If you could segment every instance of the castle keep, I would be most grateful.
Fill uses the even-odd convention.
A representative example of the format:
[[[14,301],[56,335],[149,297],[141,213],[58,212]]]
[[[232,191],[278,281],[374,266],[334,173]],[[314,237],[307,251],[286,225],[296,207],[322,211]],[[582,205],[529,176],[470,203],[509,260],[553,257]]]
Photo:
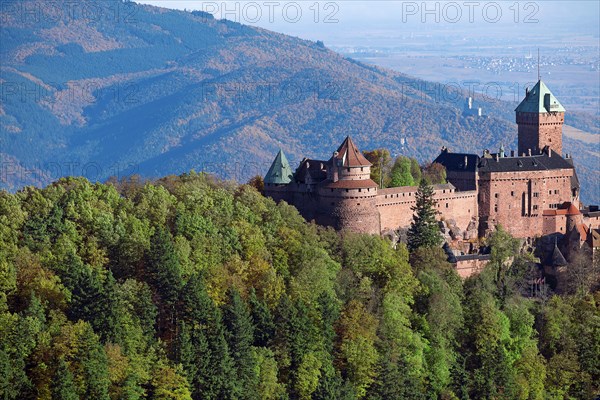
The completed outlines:
[[[518,152],[507,154],[502,147],[496,154],[485,150],[482,155],[451,152],[445,147],[434,161],[446,167],[448,184],[434,186],[434,197],[437,202],[438,216],[452,226],[452,239],[467,241],[485,236],[499,224],[516,237],[526,239],[555,234],[567,235],[576,230],[584,239],[600,227],[596,213],[580,209],[579,185],[572,158],[568,155],[562,156],[562,128],[565,110],[541,79],[526,95],[515,111],[518,128]],[[410,226],[417,187],[380,188],[370,177],[371,163],[364,157],[350,137],[348,136],[328,160],[303,159],[298,168],[293,172],[282,150],[278,153],[265,178],[265,194],[276,200],[283,200],[295,206],[306,219],[337,228],[374,234],[381,234]]]

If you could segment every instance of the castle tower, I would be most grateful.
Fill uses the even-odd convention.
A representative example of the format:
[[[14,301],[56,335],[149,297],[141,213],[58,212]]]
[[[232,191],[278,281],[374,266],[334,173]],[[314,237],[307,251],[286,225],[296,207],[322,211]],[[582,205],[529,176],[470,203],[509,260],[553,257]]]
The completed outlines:
[[[380,233],[379,215],[375,203],[378,188],[376,183],[370,179],[370,170],[371,164],[362,154],[355,145],[349,135],[327,163],[328,178],[319,186],[319,196],[321,200],[320,209],[323,215],[333,218],[326,223],[341,230],[346,229],[354,231],[376,234]]]
[[[532,155],[537,155],[547,146],[562,156],[562,129],[565,110],[548,88],[540,79],[532,89],[526,89],[526,96],[515,110],[516,112],[516,122],[518,125],[518,155],[528,155],[530,150]]]
[[[288,201],[286,187],[292,181],[293,173],[288,161],[282,150],[280,149],[275,158],[270,168],[264,178],[264,194],[272,198],[277,201],[282,200]]]

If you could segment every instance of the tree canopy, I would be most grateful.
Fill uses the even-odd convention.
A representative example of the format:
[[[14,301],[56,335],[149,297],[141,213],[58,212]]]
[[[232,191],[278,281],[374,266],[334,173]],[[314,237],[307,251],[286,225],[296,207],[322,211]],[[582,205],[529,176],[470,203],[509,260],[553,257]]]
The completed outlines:
[[[0,399],[194,399],[533,399],[592,398],[600,389],[600,292],[575,280],[574,294],[537,299],[522,297],[518,283],[529,256],[514,257],[516,241],[500,228],[490,240],[493,258],[481,274],[462,282],[439,247],[433,231],[429,186],[421,184],[417,213],[422,225],[414,230],[409,250],[378,236],[335,231],[305,221],[293,207],[264,198],[251,185],[239,185],[192,173],[145,182],[133,177],[107,184],[93,184],[82,178],[64,178],[43,189],[26,188],[14,194],[0,193]]]

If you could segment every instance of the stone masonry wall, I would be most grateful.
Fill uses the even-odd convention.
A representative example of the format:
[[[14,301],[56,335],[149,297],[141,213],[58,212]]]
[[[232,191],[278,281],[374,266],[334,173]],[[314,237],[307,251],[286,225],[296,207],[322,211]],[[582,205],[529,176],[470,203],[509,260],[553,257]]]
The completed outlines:
[[[518,146],[519,156],[523,155],[523,153],[528,154],[528,150],[531,149],[533,154],[538,154],[547,145],[551,147],[555,152],[562,155],[562,127],[564,120],[564,113],[544,113],[540,114],[534,113],[517,113],[516,120],[518,127]]]
[[[379,213],[382,231],[391,230],[408,227],[412,221],[413,213],[411,209],[416,203],[416,196],[417,187],[403,187],[379,190],[376,202]],[[437,202],[437,209],[440,213],[437,219],[453,219],[461,230],[466,230],[472,219],[477,219],[478,214],[477,195],[476,191],[459,192],[455,190],[443,189],[434,191],[434,198]]]
[[[544,220],[542,216],[542,210],[556,208],[561,204],[572,200],[570,179],[574,171],[570,169],[562,170],[511,172],[488,173],[480,174],[479,196],[480,235],[485,235],[495,224],[500,224],[515,237],[522,238],[540,236],[543,231]]]

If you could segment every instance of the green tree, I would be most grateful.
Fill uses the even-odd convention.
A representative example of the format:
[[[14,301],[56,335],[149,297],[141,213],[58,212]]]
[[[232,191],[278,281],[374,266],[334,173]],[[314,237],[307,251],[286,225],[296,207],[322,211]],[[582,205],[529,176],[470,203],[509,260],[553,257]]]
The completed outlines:
[[[410,159],[411,163],[411,174],[415,183],[421,181],[422,177],[422,173],[421,168],[417,160],[416,159],[411,157]]]
[[[407,157],[401,156],[397,158],[391,171],[391,181],[390,186],[393,187],[409,186],[413,186],[415,183],[413,176],[411,173],[411,160]]]
[[[390,173],[392,169],[392,159],[388,149],[377,149],[370,151],[364,151],[363,153],[365,157],[372,164],[371,169],[371,179],[378,184],[382,188],[389,187],[391,178]]]
[[[436,219],[436,202],[433,197],[434,193],[432,186],[423,179],[420,184],[416,194],[416,204],[411,209],[414,213],[412,222],[408,232],[408,248],[411,252],[419,248],[424,247],[432,248],[441,245],[442,239]]]
[[[58,400],[78,400],[79,396],[77,393],[76,388],[73,382],[73,375],[69,369],[63,357],[60,357],[58,362],[52,383],[52,398]]]
[[[428,183],[432,185],[439,184],[446,184],[446,171],[445,167],[441,164],[437,163],[431,163],[425,167],[422,171],[422,179],[425,179]]]
[[[254,333],[254,345],[258,347],[267,347],[270,343],[274,335],[275,330],[275,326],[272,314],[267,304],[257,298],[254,288],[251,288],[249,298],[249,304],[251,308],[251,316],[255,326]]]
[[[247,399],[252,399],[257,398],[257,376],[256,374],[257,362],[252,345],[254,338],[254,328],[252,319],[249,311],[246,305],[240,296],[237,290],[230,288],[228,295],[228,301],[224,308],[223,319],[226,330],[226,337],[235,367],[237,377],[235,381],[237,392],[237,397]]]

